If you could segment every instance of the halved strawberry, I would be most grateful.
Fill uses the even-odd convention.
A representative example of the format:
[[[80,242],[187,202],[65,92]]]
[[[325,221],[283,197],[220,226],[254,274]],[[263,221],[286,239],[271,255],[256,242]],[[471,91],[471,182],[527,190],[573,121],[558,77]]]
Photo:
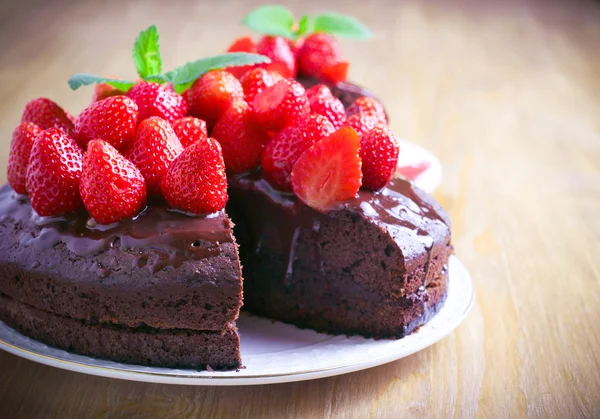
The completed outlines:
[[[324,33],[314,33],[306,37],[298,54],[298,70],[301,75],[318,78],[322,78],[326,75],[335,80],[330,81],[340,81],[345,80],[345,76],[348,64],[343,62],[341,49],[335,37],[332,35]]]
[[[79,188],[85,207],[91,216],[100,224],[110,224],[137,215],[143,208],[146,201],[146,185],[142,175],[135,165],[125,158],[110,144],[102,140],[94,140],[89,143],[83,161],[83,169],[81,177],[81,183]]]
[[[92,102],[94,102],[105,99],[109,97],[121,95],[125,95],[125,92],[122,91],[108,84],[105,83],[95,84],[94,93],[92,97]]]
[[[144,178],[146,183],[147,193],[153,195],[160,193],[160,182],[170,164],[183,150],[182,145],[171,125],[164,119],[157,117],[151,117],[142,121],[138,126],[136,132],[136,138],[131,147],[125,155],[139,170]]]
[[[358,98],[348,107],[347,112],[348,116],[360,113],[375,117],[378,121],[384,124],[387,124],[387,119],[383,105],[375,99],[371,97],[363,96]]]
[[[192,117],[184,117],[173,122],[172,126],[184,149],[185,148],[198,141],[206,140],[208,137],[206,122],[200,119]]]
[[[256,53],[269,57],[271,62],[263,67],[271,71],[277,72],[284,77],[296,77],[296,60],[288,42],[285,38],[281,37],[267,35],[262,37],[256,46]]]
[[[261,92],[256,95],[251,105],[257,122],[267,131],[276,132],[280,131],[287,126],[306,117],[310,111],[308,100],[304,87],[299,83],[293,79],[282,79],[274,85],[266,88]]]
[[[27,172],[32,147],[36,138],[42,131],[38,126],[30,122],[26,122],[17,126],[13,132],[10,147],[7,169],[7,181],[14,191],[20,194],[27,194],[26,182]]]
[[[138,106],[138,122],[150,117],[156,116],[171,122],[184,116],[187,112],[187,105],[182,96],[176,93],[170,84],[161,84],[153,82],[140,82],[132,87],[127,93],[127,96],[135,101]]]
[[[210,213],[223,209],[228,198],[227,191],[227,180],[221,147],[215,139],[209,137],[206,141],[196,142],[184,150],[171,164],[161,183],[161,190],[168,203],[173,207],[186,211],[199,214]]]
[[[245,99],[248,103],[251,103],[255,96],[266,88],[272,86],[277,82],[283,78],[279,73],[269,71],[263,68],[254,68],[245,73],[240,80],[244,91]]]
[[[361,160],[359,156],[359,136],[352,128],[342,127],[331,135],[316,143],[303,153],[294,166],[291,177],[293,191],[300,200],[309,206],[321,211],[327,210],[335,203],[354,198],[361,185]]]
[[[73,123],[65,111],[57,104],[51,100],[46,98],[38,98],[28,102],[24,109],[21,120],[22,123],[31,122],[35,124],[43,130],[51,128],[57,128],[72,136],[73,131]]]
[[[291,182],[291,173],[294,165],[301,154],[308,148],[323,138],[335,131],[334,127],[328,119],[321,115],[311,115],[307,118],[296,122],[275,135],[267,145],[262,156],[262,164],[264,176],[272,186],[278,189],[286,191],[290,191],[292,187]]]
[[[189,114],[206,121],[209,131],[230,106],[233,101],[243,99],[244,95],[242,86],[237,78],[227,71],[219,70],[215,70],[202,75],[192,86],[188,91],[187,97],[189,108]]]
[[[90,140],[97,139],[101,139],[107,142],[119,150],[124,150],[131,144],[135,137],[135,133],[138,117],[138,105],[131,99],[124,96],[113,96],[91,104],[79,114],[76,120],[74,130],[74,136],[78,143],[85,148]]]
[[[36,138],[31,151],[27,172],[26,187],[33,208],[40,216],[53,216],[75,211],[81,207],[82,203],[79,193],[79,184],[82,171],[82,160],[83,152],[79,145],[65,132],[57,128],[51,128],[41,132]]]
[[[327,117],[336,129],[341,127],[346,119],[346,112],[343,103],[337,98],[333,96],[331,90],[326,86],[321,83],[310,88],[306,91],[310,106],[311,113],[319,114]]]
[[[398,162],[399,148],[398,142],[396,138],[386,126],[377,126],[360,137],[360,156],[362,161],[363,183],[363,187],[372,190],[378,190],[384,187],[391,179],[395,171]]]

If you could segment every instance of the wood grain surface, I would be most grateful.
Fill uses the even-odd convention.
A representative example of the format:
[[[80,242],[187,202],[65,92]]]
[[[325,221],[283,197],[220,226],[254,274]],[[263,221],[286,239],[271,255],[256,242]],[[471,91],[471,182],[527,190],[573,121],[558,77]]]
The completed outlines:
[[[326,8],[357,15],[373,29],[376,38],[368,42],[342,41],[345,52],[352,63],[351,79],[376,91],[391,114],[391,125],[396,134],[431,149],[444,162],[445,178],[436,195],[451,215],[456,253],[472,273],[477,289],[476,307],[456,332],[432,347],[400,361],[369,370],[326,379],[282,385],[222,388],[155,385],[99,378],[41,366],[0,351],[0,418],[66,417],[331,417],[366,418],[433,417],[437,418],[600,417],[600,4],[594,2],[358,1],[328,1]],[[0,177],[3,182],[10,135],[27,100],[40,96],[51,97],[75,114],[89,102],[90,89],[71,92],[65,81],[75,71],[131,78],[134,74],[129,50],[137,32],[153,22],[158,25],[167,69],[189,60],[223,51],[232,39],[247,32],[236,22],[259,1],[93,1],[2,2],[0,6]],[[314,0],[288,2],[297,13],[324,10],[323,2]]]

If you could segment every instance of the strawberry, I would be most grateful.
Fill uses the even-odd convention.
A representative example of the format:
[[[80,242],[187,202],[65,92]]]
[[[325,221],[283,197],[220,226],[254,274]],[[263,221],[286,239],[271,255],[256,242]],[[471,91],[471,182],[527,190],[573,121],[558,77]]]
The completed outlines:
[[[82,169],[82,160],[83,152],[79,145],[65,132],[57,128],[51,128],[41,132],[36,138],[32,148],[29,160],[29,166],[27,170],[26,187],[33,208],[40,216],[53,216],[75,211],[80,208],[82,203],[79,193],[79,186]]]
[[[403,177],[409,180],[414,180],[427,170],[430,167],[431,163],[427,161],[423,161],[415,164],[397,167],[395,174],[396,176]]]
[[[215,139],[209,137],[206,141],[196,142],[184,150],[171,164],[161,183],[161,190],[169,205],[182,210],[198,214],[211,213],[223,209],[227,200],[227,180],[221,147]]]
[[[227,50],[227,52],[239,52],[256,53],[256,46],[254,42],[250,36],[246,36],[237,39],[233,42]],[[239,79],[248,71],[252,69],[257,67],[257,65],[246,65],[244,66],[228,67],[225,69]]]
[[[51,100],[46,98],[40,98],[29,101],[26,105],[21,118],[21,123],[31,122],[38,126],[40,129],[45,130],[51,128],[57,128],[62,130],[67,134],[72,135],[73,129],[73,123],[69,118],[68,114],[57,104]]]
[[[256,46],[256,52],[270,58],[271,62],[265,65],[265,68],[271,71],[278,72],[284,77],[296,77],[296,61],[287,39],[282,37],[270,36],[266,35],[260,40]]]
[[[182,145],[171,125],[164,119],[157,117],[151,117],[142,121],[138,126],[136,132],[136,138],[131,147],[124,156],[137,167],[145,180],[148,194],[160,194],[160,182],[170,164],[183,150]]]
[[[92,103],[112,96],[125,95],[125,92],[122,91],[106,83],[95,84],[94,90],[94,94],[92,97]]]
[[[245,101],[241,100],[233,103],[217,123],[212,131],[212,135],[220,144],[222,148],[224,162],[228,171],[232,173],[240,173],[249,171],[256,168],[260,165],[262,152],[265,145],[269,142],[270,138],[267,133],[258,128],[253,120],[249,106]]]
[[[186,148],[195,142],[206,140],[208,137],[206,122],[200,119],[192,117],[184,117],[173,122],[172,125],[174,131],[180,141],[183,148]]]
[[[269,71],[263,68],[255,68],[248,71],[241,77],[240,81],[244,90],[245,100],[249,103],[251,103],[255,96],[266,88],[271,86],[283,78],[279,73]]]
[[[311,113],[316,113],[327,117],[336,129],[341,127],[346,119],[346,112],[344,106],[340,100],[332,95],[331,89],[321,83],[310,88],[306,91],[309,102]]]
[[[146,187],[144,179],[139,170],[128,160],[124,157],[111,145],[107,142],[102,140],[93,140],[88,143],[88,148],[83,159],[83,167],[79,189],[85,207],[91,216],[100,224],[110,224],[138,214],[144,206],[146,201]]]
[[[304,87],[299,83],[292,79],[282,79],[274,85],[266,88],[261,92],[256,95],[252,102],[252,108],[257,122],[267,131],[278,132],[295,121],[304,118],[309,114],[310,108]]]
[[[359,156],[359,136],[352,128],[342,127],[331,135],[316,143],[305,151],[296,162],[292,171],[291,180],[294,192],[299,199],[310,207],[323,211],[329,209],[334,203],[354,198],[361,185],[361,160]]]
[[[244,95],[243,89],[238,79],[234,77],[231,73],[221,70],[215,70],[202,75],[192,86],[188,91],[187,98],[189,106],[189,114],[199,118],[205,120],[210,131],[217,121],[226,111],[234,100],[243,99]]]
[[[42,131],[36,124],[29,122],[18,125],[13,132],[8,161],[7,174],[7,179],[9,184],[16,193],[23,194],[27,194],[26,182],[27,172],[31,150],[35,140]]]
[[[300,38],[296,40],[294,40],[286,39],[287,42],[295,58],[297,59],[300,50],[303,44],[304,40],[305,39]]]
[[[292,169],[300,155],[308,148],[318,141],[335,131],[334,127],[328,119],[321,115],[311,115],[305,120],[299,121],[283,130],[273,137],[264,150],[262,158],[262,165],[265,178],[270,182],[272,186],[278,189],[286,191],[290,191],[292,186],[290,182]]]
[[[135,101],[138,107],[138,122],[150,117],[156,116],[171,122],[184,116],[187,111],[187,105],[182,96],[176,93],[170,84],[161,84],[153,82],[142,82],[135,85],[127,92],[127,96]]]
[[[384,124],[387,124],[387,119],[385,111],[383,105],[375,99],[371,97],[364,96],[358,98],[348,107],[347,112],[348,116],[355,115],[353,114],[361,113],[375,117],[378,121]]]
[[[325,78],[331,81],[341,81],[345,80],[348,64],[343,62],[341,50],[337,41],[332,35],[324,33],[314,33],[306,37],[298,54],[298,70],[301,75],[318,78]],[[341,65],[335,65],[342,63]]]
[[[101,139],[107,142],[117,149],[121,150],[127,148],[135,138],[135,132],[138,116],[138,105],[131,99],[124,96],[113,96],[91,104],[79,114],[75,123],[74,134],[75,138],[80,145],[85,148],[90,140],[97,139]]]
[[[384,187],[391,179],[397,166],[399,150],[398,142],[396,138],[387,127],[381,126],[377,126],[360,137],[360,156],[362,161],[363,187],[372,190],[378,190]]]
[[[374,117],[367,114],[359,113],[351,116],[344,122],[344,126],[352,127],[361,136],[365,134],[377,125],[381,125],[380,121]]]

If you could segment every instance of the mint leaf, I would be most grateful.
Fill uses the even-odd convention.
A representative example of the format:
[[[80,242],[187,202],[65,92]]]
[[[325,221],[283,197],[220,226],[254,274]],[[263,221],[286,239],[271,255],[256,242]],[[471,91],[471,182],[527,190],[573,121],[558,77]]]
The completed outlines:
[[[68,81],[69,85],[72,90],[77,90],[80,86],[95,84],[106,83],[126,93],[136,82],[132,82],[108,78],[93,75],[89,74],[74,74]]]
[[[257,8],[250,12],[242,21],[243,24],[260,33],[276,36],[281,36],[293,39],[295,36],[293,31],[293,27],[295,19],[291,11],[286,7],[278,5],[265,5]]]
[[[313,31],[313,22],[309,17],[308,15],[303,15],[300,20],[298,25],[298,29],[296,32],[296,37],[299,37],[305,34],[310,33]]]
[[[209,71],[217,69],[222,69],[228,67],[248,65],[271,62],[269,58],[258,54],[242,53],[229,53],[205,58],[192,62],[190,62],[174,70],[168,72],[163,76],[173,84],[174,88],[177,93],[181,93],[189,88],[200,76]]]
[[[141,78],[145,78],[152,75],[159,74],[162,72],[162,61],[159,48],[159,37],[157,29],[155,25],[153,25],[140,33],[136,39],[133,50],[133,58],[136,69]]]
[[[326,32],[336,36],[360,39],[366,39],[372,37],[371,31],[362,23],[353,17],[336,13],[327,13],[318,15],[314,19],[314,32]]]

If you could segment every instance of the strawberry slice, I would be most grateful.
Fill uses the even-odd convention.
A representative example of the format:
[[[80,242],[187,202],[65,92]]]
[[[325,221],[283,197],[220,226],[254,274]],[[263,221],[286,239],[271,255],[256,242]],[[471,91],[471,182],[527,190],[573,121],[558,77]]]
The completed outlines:
[[[35,139],[42,131],[38,126],[30,122],[18,125],[13,132],[8,161],[7,172],[7,179],[9,184],[16,193],[23,194],[27,194],[26,183],[26,178],[30,155]]]
[[[329,82],[336,83],[341,82],[346,80],[349,66],[349,62],[343,61],[323,66],[320,71],[320,77],[324,80]]]
[[[27,173],[26,187],[33,208],[40,216],[54,216],[75,211],[81,207],[82,203],[79,193],[79,186],[82,169],[82,159],[83,151],[69,135],[57,128],[50,128],[40,133],[36,138],[31,151]]]
[[[224,208],[228,198],[227,191],[227,180],[221,147],[215,139],[209,137],[206,141],[196,142],[184,150],[171,164],[161,183],[161,190],[168,204],[181,210],[199,214],[213,213]]]
[[[185,148],[198,141],[202,141],[208,139],[207,126],[205,121],[192,117],[184,117],[173,122],[172,126],[183,147]]]
[[[343,127],[328,137],[316,143],[302,154],[294,166],[291,178],[294,192],[299,199],[309,206],[321,211],[325,211],[335,203],[354,198],[360,187],[362,178],[361,167],[361,160],[359,156],[359,136],[353,128]]]
[[[21,118],[21,123],[31,122],[35,124],[43,130],[51,128],[57,128],[72,136],[73,131],[73,123],[66,112],[57,104],[51,100],[46,98],[38,98],[28,102],[26,105]]]
[[[128,160],[119,153],[112,145],[102,140],[92,140],[89,144],[83,160],[83,169],[79,188],[85,207],[91,216],[100,224],[109,224],[137,215],[146,203],[146,187],[144,179],[139,170]]]
[[[414,180],[427,170],[431,165],[429,161],[423,161],[415,164],[398,167],[396,170],[396,175],[405,178],[409,180]]]
[[[363,187],[367,189],[378,190],[382,188],[389,182],[393,175],[397,165],[399,152],[399,146],[396,138],[386,126],[377,126],[360,137],[360,156],[362,161]]]
[[[164,119],[157,117],[152,117],[142,121],[138,126],[136,132],[136,138],[132,146],[125,155],[139,170],[143,176],[146,182],[147,191],[149,195],[155,195],[160,193],[160,182],[171,162],[183,151],[183,147],[175,132],[169,123]]]
[[[310,109],[306,92],[303,86],[292,78],[281,80],[274,85],[266,88],[261,92],[256,95],[252,103],[252,107],[256,121],[267,131],[278,132],[295,122],[308,116]]]

